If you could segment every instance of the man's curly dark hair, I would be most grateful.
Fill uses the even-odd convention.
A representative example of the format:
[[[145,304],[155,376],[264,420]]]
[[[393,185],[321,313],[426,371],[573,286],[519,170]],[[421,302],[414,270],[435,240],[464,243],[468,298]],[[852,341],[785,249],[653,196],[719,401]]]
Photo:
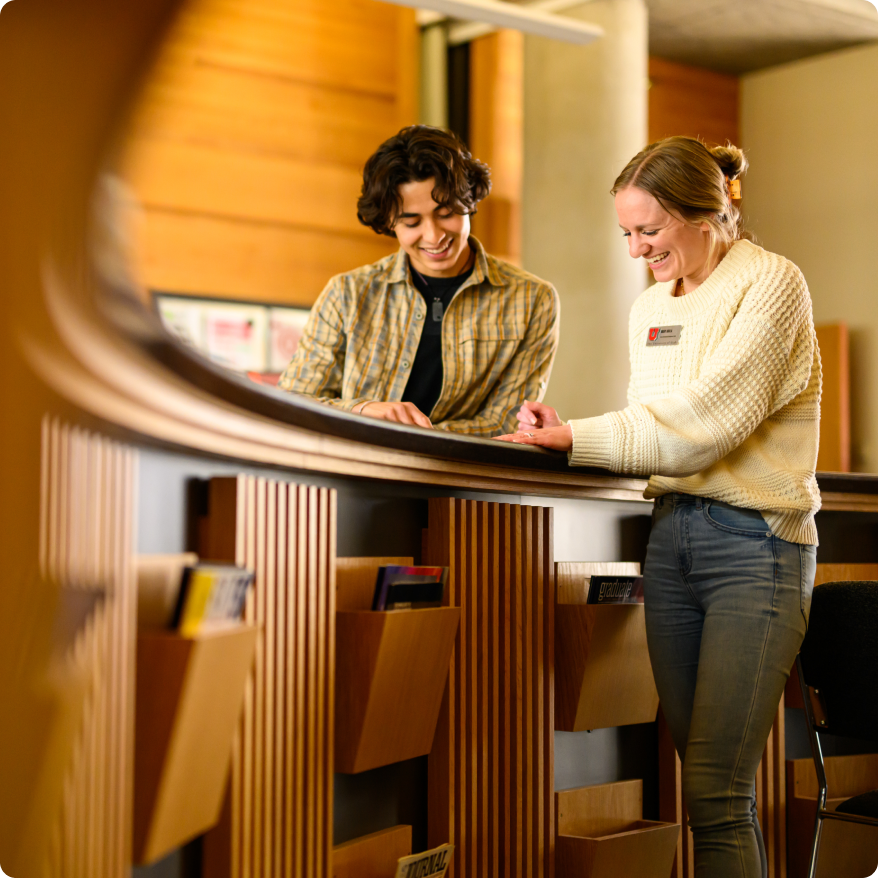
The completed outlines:
[[[399,187],[407,183],[435,179],[432,196],[436,203],[459,214],[474,214],[478,203],[488,195],[491,188],[490,171],[487,165],[473,158],[464,143],[453,133],[439,128],[423,125],[413,125],[405,128],[382,144],[366,163],[363,174],[363,183],[357,211],[358,219],[377,233],[395,237],[393,229],[402,208]]]

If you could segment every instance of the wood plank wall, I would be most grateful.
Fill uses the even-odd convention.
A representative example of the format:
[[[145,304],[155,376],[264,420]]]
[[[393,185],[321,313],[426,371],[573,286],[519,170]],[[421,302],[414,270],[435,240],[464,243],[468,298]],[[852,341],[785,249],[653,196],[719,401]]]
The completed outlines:
[[[129,873],[131,859],[135,610],[132,556],[137,452],[103,437],[47,418],[42,425],[42,493],[40,534],[42,575],[57,585],[66,629],[60,632],[62,652],[58,657],[65,680],[84,689],[79,737],[65,776],[63,800],[44,874],[52,878],[115,878]]]
[[[413,11],[373,0],[196,0],[187,4],[148,83],[129,132],[122,172],[144,207],[137,237],[141,279],[151,289],[309,306],[332,275],[375,260],[397,249],[393,239],[378,236],[358,223],[356,213],[363,163],[382,141],[416,119],[417,29]]]
[[[680,135],[699,137],[710,145],[724,144],[728,141],[739,146],[739,77],[677,63],[653,56],[649,60],[649,107],[648,136],[650,143],[669,136]]]
[[[336,493],[331,490],[242,475],[210,480],[208,514],[201,527],[201,558],[229,561],[255,569],[256,580],[246,607],[245,618],[262,628],[233,756],[230,781],[221,823],[204,838],[204,878],[330,878],[333,816],[333,752],[334,734]]]
[[[452,842],[456,845],[452,872],[454,878],[482,878],[486,876],[549,878],[554,874],[553,738],[554,734],[553,690],[554,590],[551,509],[440,497],[429,501],[429,526],[425,534],[424,563],[450,566],[446,603],[462,608],[460,627],[429,764],[429,845]]]
[[[785,704],[782,696],[773,727],[757,771],[756,782],[757,813],[765,844],[768,867],[768,878],[787,878],[786,823],[786,795],[785,732]],[[658,728],[659,746],[659,792],[660,820],[681,823],[682,830],[672,871],[671,878],[695,878],[693,835],[688,826],[688,817],[682,790],[682,767],[668,728],[660,711]]]

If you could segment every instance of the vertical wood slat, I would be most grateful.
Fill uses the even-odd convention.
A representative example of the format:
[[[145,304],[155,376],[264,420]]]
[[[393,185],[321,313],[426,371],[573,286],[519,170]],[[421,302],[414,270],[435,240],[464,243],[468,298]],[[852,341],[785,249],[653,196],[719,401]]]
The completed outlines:
[[[787,878],[786,823],[786,790],[784,700],[783,695],[756,775],[757,813],[765,845],[768,864],[768,878]],[[666,723],[660,711],[659,718],[659,787],[660,821],[682,823],[682,830],[672,871],[672,878],[695,878],[693,837],[689,824],[682,788],[682,767]]]
[[[204,878],[330,878],[333,764],[333,726],[331,688],[334,684],[335,548],[336,504],[334,491],[244,475],[210,480],[208,514],[201,530],[202,557],[248,565],[257,575],[245,611],[247,620],[263,626],[239,732],[234,746],[231,777],[221,824],[205,837],[203,871]]]
[[[78,667],[84,680],[85,698],[79,734],[67,771],[63,801],[45,868],[49,878],[115,878],[130,868],[133,778],[134,588],[132,559],[134,510],[136,494],[136,451],[100,436],[47,419],[43,423],[42,444],[40,563],[43,575],[71,598],[70,614],[85,613],[71,643],[65,645],[61,660],[69,667]],[[91,592],[94,603],[90,611],[85,593]]]
[[[552,698],[554,618],[551,509],[459,499],[431,499],[424,563],[450,566],[446,604],[461,607],[461,621],[446,692],[429,761],[429,844],[455,843],[452,871],[455,878],[479,878],[484,875],[547,878],[554,876],[553,739],[554,718]]]

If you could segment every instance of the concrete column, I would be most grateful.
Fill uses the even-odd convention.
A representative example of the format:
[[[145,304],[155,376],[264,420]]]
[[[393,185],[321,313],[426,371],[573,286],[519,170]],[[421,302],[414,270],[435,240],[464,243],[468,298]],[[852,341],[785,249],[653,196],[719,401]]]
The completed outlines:
[[[647,136],[647,13],[643,0],[596,0],[563,13],[600,25],[606,31],[603,39],[582,47],[530,36],[525,39],[525,103],[523,225],[523,267],[554,283],[560,293],[562,314],[560,344],[546,400],[566,418],[591,416],[624,407],[629,373],[626,319],[632,302],[649,284],[642,260],[631,260],[619,227],[609,189],[624,165],[645,145]]]
[[[420,106],[419,121],[423,124],[444,128],[448,126],[448,101],[447,28],[445,23],[441,22],[422,28],[421,33],[420,78]]]

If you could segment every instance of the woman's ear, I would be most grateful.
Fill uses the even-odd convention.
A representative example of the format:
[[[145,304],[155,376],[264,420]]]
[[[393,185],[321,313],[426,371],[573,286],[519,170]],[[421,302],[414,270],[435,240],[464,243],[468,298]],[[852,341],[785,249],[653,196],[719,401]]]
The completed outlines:
[[[702,222],[699,227],[699,230],[703,232],[710,232],[710,226],[706,222]]]

